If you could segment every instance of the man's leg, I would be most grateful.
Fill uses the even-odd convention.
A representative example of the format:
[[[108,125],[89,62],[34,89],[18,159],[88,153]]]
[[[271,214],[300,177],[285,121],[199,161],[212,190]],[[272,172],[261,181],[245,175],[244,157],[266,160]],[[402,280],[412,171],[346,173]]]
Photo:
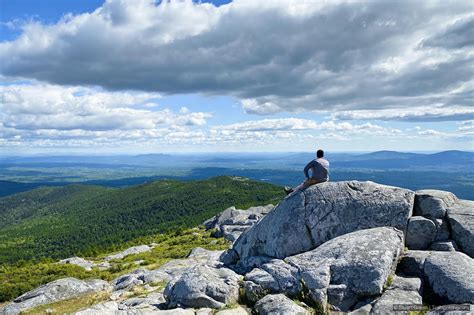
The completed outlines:
[[[303,184],[302,187],[303,190],[313,185],[318,183],[318,181],[314,179],[310,178],[311,179],[306,179]]]

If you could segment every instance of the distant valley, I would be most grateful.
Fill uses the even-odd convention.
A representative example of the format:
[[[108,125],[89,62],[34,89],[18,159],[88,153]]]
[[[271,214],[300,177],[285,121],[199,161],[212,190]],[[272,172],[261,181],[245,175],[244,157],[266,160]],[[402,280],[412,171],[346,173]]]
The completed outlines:
[[[314,157],[314,153],[218,153],[216,154],[152,154],[132,156],[51,156],[7,157],[0,158],[0,196],[5,196],[43,186],[61,186],[73,183],[79,183],[115,187],[125,187],[162,179],[195,180],[224,175],[242,176],[279,185],[288,185],[293,186],[299,184],[303,178],[302,170],[305,164]],[[328,153],[327,157],[331,164],[331,180],[370,180],[384,184],[404,187],[415,190],[428,188],[448,190],[465,199],[474,199],[474,153],[462,151],[447,151],[429,154],[388,151],[359,154],[353,153]]]

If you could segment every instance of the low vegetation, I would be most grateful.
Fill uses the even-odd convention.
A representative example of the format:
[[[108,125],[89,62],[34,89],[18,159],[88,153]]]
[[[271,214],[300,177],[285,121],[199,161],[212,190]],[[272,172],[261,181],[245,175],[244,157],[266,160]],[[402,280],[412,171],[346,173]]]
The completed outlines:
[[[170,180],[163,180],[121,189],[82,185],[71,185],[63,187],[46,187],[6,197],[0,199],[0,264],[14,264],[20,261],[45,258],[60,259],[76,255],[83,256],[95,256],[122,248],[124,242],[129,242],[144,236],[186,229],[197,225],[230,206],[245,208],[252,206],[279,202],[283,196],[281,187],[270,184],[252,181],[246,179],[223,176],[207,180],[187,182]]]
[[[117,277],[141,266],[150,269],[156,268],[172,259],[185,258],[194,247],[201,247],[212,250],[225,249],[229,247],[229,243],[222,238],[217,239],[210,236],[210,232],[206,231],[202,228],[193,228],[172,233],[149,236],[136,240],[136,243],[140,241],[144,244],[151,243],[156,243],[156,245],[151,251],[128,256],[119,260],[115,260],[111,262],[111,268],[107,270],[100,270],[94,267],[92,271],[87,271],[80,267],[75,265],[65,264],[58,264],[55,260],[49,259],[44,259],[38,262],[30,261],[21,261],[13,265],[6,265],[0,266],[0,302],[11,300],[28,291],[48,282],[65,277],[74,277],[80,279],[87,279],[91,278],[98,279],[111,280]],[[99,261],[106,255],[103,254],[98,257],[84,257],[95,261]],[[139,266],[134,262],[144,260]],[[131,242],[123,245],[130,246],[134,244]]]

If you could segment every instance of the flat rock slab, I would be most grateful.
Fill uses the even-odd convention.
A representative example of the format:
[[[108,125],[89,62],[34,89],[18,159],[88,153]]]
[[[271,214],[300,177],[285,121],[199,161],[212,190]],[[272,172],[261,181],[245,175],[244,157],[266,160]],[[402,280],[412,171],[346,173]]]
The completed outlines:
[[[251,207],[245,210],[235,208],[234,206],[227,209],[203,223],[206,229],[216,229],[217,231],[213,235],[217,237],[223,237],[233,243],[241,234],[249,229],[274,208],[272,204],[264,206]]]
[[[71,258],[64,259],[59,261],[59,264],[67,264],[76,265],[83,268],[88,271],[91,271],[93,266],[95,266],[94,262],[90,261],[80,257],[69,257]]]
[[[394,309],[394,305],[399,304],[422,304],[422,298],[417,291],[408,291],[400,289],[392,289],[390,290],[386,290],[383,294],[375,303],[371,309],[370,314],[378,315],[395,314],[408,314],[408,312],[401,312],[403,311],[396,312]]]
[[[138,246],[131,247],[121,252],[105,257],[106,262],[107,261],[117,259],[122,259],[127,256],[134,254],[137,254],[149,251],[153,248],[147,245],[140,245]]]
[[[472,258],[474,258],[474,201],[464,200],[459,200],[456,204],[448,208],[447,213],[452,232],[452,237],[456,242],[460,249],[462,251],[468,255]]]
[[[75,278],[64,278],[45,284],[20,296],[0,310],[0,314],[17,314],[21,312],[38,306],[76,297],[89,293],[105,291],[111,291],[112,287],[106,281],[100,280],[79,280]]]
[[[458,252],[431,252],[424,264],[424,273],[433,291],[442,301],[455,304],[468,303],[474,304],[474,260],[465,254]]]
[[[290,299],[282,294],[277,294],[275,295],[268,295],[258,301],[255,305],[255,310],[261,315],[310,315],[311,313],[307,310]]]
[[[407,222],[412,213],[414,201],[414,192],[405,189],[381,185],[371,182],[348,181],[350,182],[328,182],[312,186],[304,191],[296,191],[284,199],[280,204],[236,241],[233,247],[235,259],[244,261],[253,256],[268,256],[274,258],[283,258],[308,251],[334,238],[351,232],[375,227],[390,226],[395,227],[402,231],[406,229]]]
[[[189,269],[180,277],[171,281],[165,288],[164,294],[169,308],[180,307],[206,307],[218,309],[230,304],[237,302],[239,295],[239,283],[242,277],[231,270],[227,268],[216,268],[208,266],[198,266]]]

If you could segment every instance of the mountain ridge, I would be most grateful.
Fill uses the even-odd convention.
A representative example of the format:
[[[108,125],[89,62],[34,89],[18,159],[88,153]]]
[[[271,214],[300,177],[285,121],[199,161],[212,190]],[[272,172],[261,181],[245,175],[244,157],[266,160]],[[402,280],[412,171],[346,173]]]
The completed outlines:
[[[246,207],[262,203],[277,202],[284,194],[281,187],[234,177],[222,176],[206,180],[187,182],[172,180],[162,180],[121,189],[82,185],[74,185],[53,188],[48,187],[0,198],[0,220],[4,222],[0,229],[0,243],[4,244],[0,249],[0,262],[14,262],[20,259],[28,259],[45,257],[62,258],[80,253],[95,253],[119,243],[150,234],[154,234],[194,226],[227,207],[234,205]]]

